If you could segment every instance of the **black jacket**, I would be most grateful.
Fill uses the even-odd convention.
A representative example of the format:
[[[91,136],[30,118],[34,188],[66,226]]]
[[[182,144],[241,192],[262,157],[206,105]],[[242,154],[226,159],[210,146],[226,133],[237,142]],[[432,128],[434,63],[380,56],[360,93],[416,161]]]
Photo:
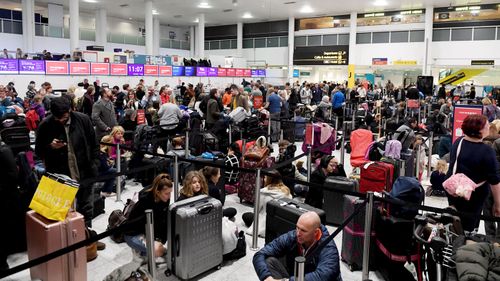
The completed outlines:
[[[154,235],[155,239],[159,239],[162,243],[166,243],[167,237],[168,209],[169,205],[169,201],[165,202],[161,201],[157,202],[154,201],[154,194],[151,192],[144,192],[140,197],[138,202],[134,206],[129,216],[128,220],[129,222],[142,217],[139,221],[135,222],[129,230],[124,232],[127,235],[133,236],[141,234],[145,234],[145,226],[146,222],[145,211],[149,209],[153,210]]]
[[[91,118],[93,105],[94,103],[93,97],[90,95],[85,94],[83,97],[82,112]]]
[[[97,176],[99,146],[96,140],[94,129],[91,120],[87,115],[77,112],[70,112],[71,123],[69,130],[76,158],[80,176],[80,180],[91,178]],[[37,156],[44,161],[47,172],[58,173],[64,174],[69,176],[68,157],[67,146],[57,150],[52,149],[50,145],[54,138],[59,139],[67,143],[67,139],[64,126],[51,115],[43,120],[38,127],[35,150]]]
[[[319,167],[311,173],[310,182],[323,186],[328,176],[341,176],[345,177],[346,175],[345,171],[342,165],[340,163],[337,170],[333,173],[329,174],[325,174],[322,168]],[[323,208],[323,190],[324,189],[310,186],[308,192],[306,196],[305,203],[314,207],[321,209]]]
[[[221,177],[218,184],[215,184],[213,183],[211,179],[208,179],[207,181],[208,185],[209,195],[210,196],[220,201],[221,201],[222,205],[224,205],[225,201],[226,194],[225,193],[224,184],[219,184],[223,179],[222,177]]]

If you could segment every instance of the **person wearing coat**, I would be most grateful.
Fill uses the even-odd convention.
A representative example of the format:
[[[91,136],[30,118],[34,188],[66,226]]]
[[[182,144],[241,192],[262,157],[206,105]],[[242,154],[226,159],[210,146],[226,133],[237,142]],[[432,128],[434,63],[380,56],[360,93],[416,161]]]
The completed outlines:
[[[206,124],[206,128],[208,129],[212,128],[217,121],[221,116],[221,114],[217,100],[219,96],[218,90],[214,88],[210,90],[209,100],[208,101],[207,105]]]
[[[99,141],[102,137],[108,134],[114,126],[118,125],[115,113],[115,109],[113,104],[111,98],[113,94],[109,88],[102,88],[100,93],[102,98],[95,103],[94,103],[92,111],[92,120],[96,127],[95,130],[96,136]]]
[[[343,168],[334,157],[335,156],[326,155],[321,158],[319,166],[314,170],[311,174],[310,182],[322,186],[325,182],[327,177],[332,176],[346,176],[345,172]],[[323,209],[323,191],[321,188],[310,186],[308,192],[306,196],[305,203],[317,208]]]

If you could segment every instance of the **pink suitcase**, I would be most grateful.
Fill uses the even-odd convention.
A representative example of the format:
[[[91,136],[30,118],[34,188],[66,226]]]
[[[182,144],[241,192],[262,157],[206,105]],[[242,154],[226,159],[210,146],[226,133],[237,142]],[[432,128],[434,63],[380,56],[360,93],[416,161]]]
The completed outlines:
[[[66,220],[61,222],[49,220],[33,211],[28,211],[26,218],[26,224],[28,257],[30,261],[83,240],[86,238],[85,233],[85,225],[83,216],[76,212],[69,212]],[[29,269],[32,279],[40,279],[44,281],[87,281],[87,274],[86,248],[84,247],[75,251]]]

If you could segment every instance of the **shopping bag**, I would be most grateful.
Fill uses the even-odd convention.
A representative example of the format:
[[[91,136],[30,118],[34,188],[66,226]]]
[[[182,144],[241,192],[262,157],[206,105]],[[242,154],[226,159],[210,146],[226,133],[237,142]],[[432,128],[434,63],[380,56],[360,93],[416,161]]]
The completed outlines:
[[[63,179],[56,176],[52,176],[43,176],[39,184],[31,202],[29,208],[48,219],[52,220],[61,221],[65,220],[71,206],[74,200],[78,190],[78,185],[73,182],[71,183],[67,182]]]
[[[137,112],[137,123],[138,125],[145,124],[146,122],[145,113],[144,109],[138,109]]]

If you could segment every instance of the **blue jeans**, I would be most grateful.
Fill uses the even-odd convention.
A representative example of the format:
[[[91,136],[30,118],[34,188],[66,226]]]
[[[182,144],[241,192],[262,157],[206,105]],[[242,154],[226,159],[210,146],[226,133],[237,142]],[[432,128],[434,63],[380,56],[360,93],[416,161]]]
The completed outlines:
[[[146,255],[147,257],[147,249],[145,243],[144,237],[143,235],[139,235],[133,236],[124,235],[124,239],[127,245],[133,249],[134,250],[139,252],[141,256],[145,257]]]
[[[109,193],[114,192],[115,186],[116,178],[114,178],[104,181],[104,183],[101,191],[104,192]],[[118,172],[117,171],[116,168],[111,168],[105,172],[104,172],[100,175],[107,175]]]

